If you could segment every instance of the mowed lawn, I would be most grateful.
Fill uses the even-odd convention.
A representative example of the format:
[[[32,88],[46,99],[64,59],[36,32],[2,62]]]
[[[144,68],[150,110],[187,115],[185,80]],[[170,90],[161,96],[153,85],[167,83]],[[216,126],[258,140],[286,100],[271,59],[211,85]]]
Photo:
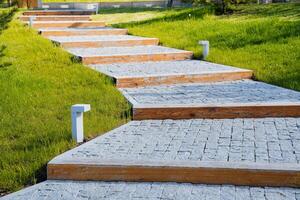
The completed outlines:
[[[46,178],[46,163],[55,156],[75,146],[71,139],[70,109],[72,104],[83,103],[91,104],[91,111],[85,114],[84,120],[86,137],[90,138],[103,133],[127,121],[129,106],[125,100],[108,78],[78,63],[67,53],[60,48],[55,46],[48,40],[40,36],[34,31],[23,25],[6,10],[1,9],[0,44],[0,194],[11,192],[26,186],[33,184]]]
[[[254,70],[256,79],[273,84],[300,91],[300,4],[281,4],[259,5],[251,5],[236,7],[234,13],[230,15],[220,16],[210,15],[208,10],[203,8],[193,9],[178,9],[176,13],[174,10],[148,11],[121,10],[120,14],[126,23],[120,24],[114,26],[128,28],[131,34],[143,36],[158,37],[162,45],[181,49],[192,50],[195,54],[195,58],[200,58],[202,53],[202,49],[198,44],[198,40],[209,40],[210,44],[210,53],[208,59],[210,61]],[[128,23],[130,16],[142,16],[145,12],[153,14],[148,19],[141,21]],[[119,14],[113,14],[109,9],[106,14],[104,9],[102,16],[97,17],[98,20],[105,18],[113,22],[115,18]],[[158,17],[153,16],[156,12]],[[135,17],[130,20],[136,21]]]

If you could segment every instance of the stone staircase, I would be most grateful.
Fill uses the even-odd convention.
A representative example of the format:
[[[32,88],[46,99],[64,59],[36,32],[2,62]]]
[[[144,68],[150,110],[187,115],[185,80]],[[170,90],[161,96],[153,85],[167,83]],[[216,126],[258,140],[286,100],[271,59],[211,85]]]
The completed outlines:
[[[87,23],[92,26],[61,27],[59,23],[47,22],[45,18],[40,18],[44,26],[38,30],[42,35],[59,44],[90,67],[112,78],[119,89],[132,105],[132,115],[134,120],[103,135],[81,145],[56,157],[48,163],[48,180],[44,182],[7,196],[2,199],[153,199],[171,199],[254,200],[274,200],[278,199],[299,200],[300,196],[300,122],[300,93],[264,83],[251,80],[252,71],[192,59],[192,52],[159,46],[157,38],[146,38],[126,35],[127,30],[99,26],[100,22]],[[69,23],[79,23],[66,14],[79,14],[77,13],[63,12],[64,17],[70,17]],[[35,12],[24,12],[25,16],[35,14],[42,15],[42,11]],[[28,20],[23,16],[21,20]]]

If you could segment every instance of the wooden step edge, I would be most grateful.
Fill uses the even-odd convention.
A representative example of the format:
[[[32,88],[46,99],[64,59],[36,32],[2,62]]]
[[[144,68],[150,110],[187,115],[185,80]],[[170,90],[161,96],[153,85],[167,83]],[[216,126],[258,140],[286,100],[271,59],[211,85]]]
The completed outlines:
[[[35,21],[43,22],[52,21],[89,21],[91,20],[89,16],[72,17],[60,16],[36,16],[34,20]],[[30,17],[31,16],[21,16],[20,15],[19,20],[26,22],[29,21]]]
[[[157,61],[163,61],[180,60],[184,60],[191,59],[194,53],[186,51],[182,51],[184,52],[172,53],[165,53],[149,54],[145,54],[125,55],[103,56],[98,56],[84,57],[80,56],[78,57],[82,60],[83,64],[106,64],[119,63],[136,62]]]
[[[61,46],[65,48],[77,48],[75,47],[82,48],[88,48],[107,47],[128,46],[139,46],[154,45],[158,45],[159,41],[157,38],[143,38],[145,39],[126,40],[105,41],[94,41],[76,42],[64,42],[60,43]]]
[[[30,15],[39,16],[56,15],[64,16],[65,15],[91,15],[95,13],[95,11],[78,11],[80,10],[74,11],[46,11],[40,10],[42,11],[27,11],[23,12],[23,14],[21,15],[28,16],[32,16]]]
[[[110,163],[105,161],[101,164],[83,163],[62,163],[58,164],[56,163],[48,164],[47,172],[48,179],[78,180],[105,181],[131,181],[154,182],[182,182],[208,184],[227,184],[253,186],[267,186],[300,187],[300,169],[298,164],[261,164],[253,163],[249,164],[222,162],[206,162],[198,161],[197,166],[186,166],[188,162],[181,162],[181,164],[167,163],[150,163],[144,162],[140,164],[122,162],[109,164]]]
[[[105,27],[105,22],[95,22],[91,23],[91,21],[85,21],[81,22],[71,21],[66,22],[62,21],[58,21],[57,23],[49,23],[49,21],[41,21],[46,23],[37,22],[39,23],[33,23],[32,27],[35,28],[100,28]]]
[[[250,70],[242,70],[240,71],[228,71],[209,73],[200,74],[174,75],[150,76],[144,77],[119,77],[121,78],[116,77],[117,83],[116,81],[116,86],[119,88],[125,88],[142,87],[146,86],[167,85],[171,84],[194,83],[202,83],[215,82],[226,81],[246,79],[251,79],[254,73]]]
[[[159,119],[184,119],[207,118],[213,119],[232,118],[251,118],[274,117],[300,117],[300,103],[273,103],[257,104],[253,103],[243,104],[236,104],[204,105],[187,105],[183,106],[179,105],[140,105],[133,102],[132,103],[133,99],[125,95],[129,100],[133,106],[132,111],[132,115],[134,120]]]
[[[46,31],[48,30],[39,31],[39,33],[43,36],[47,37],[52,36],[77,36],[94,35],[124,35],[128,34],[128,30],[126,29],[118,29],[116,30],[92,30],[74,31],[64,30],[60,30],[54,31],[56,30],[52,30]]]

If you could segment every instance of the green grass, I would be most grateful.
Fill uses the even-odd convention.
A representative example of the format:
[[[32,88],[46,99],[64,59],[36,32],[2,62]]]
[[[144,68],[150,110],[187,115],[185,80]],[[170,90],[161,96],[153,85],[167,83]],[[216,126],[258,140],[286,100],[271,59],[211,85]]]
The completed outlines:
[[[173,9],[167,8],[120,8],[118,9],[102,9],[100,10],[100,14],[91,16],[93,20],[96,20],[104,21],[108,24],[114,24],[127,23],[131,24],[134,22],[141,22],[146,21],[148,24],[149,20],[161,20],[162,18],[166,19],[167,18],[171,18],[173,21],[175,17],[180,18],[183,16],[186,16],[187,13],[193,12],[194,9],[180,8],[171,8]],[[203,16],[204,13],[209,12],[208,9],[206,9],[202,11],[194,14],[198,16]]]
[[[60,48],[53,45],[50,41],[39,36],[36,32],[21,24],[15,18],[10,22],[12,15],[6,10],[1,10],[0,45],[0,115],[0,194],[10,192],[45,179],[46,163],[55,156],[75,146],[71,139],[70,108],[72,104],[81,103],[91,104],[92,110],[85,114],[85,136],[90,138],[112,129],[126,121],[129,107],[124,98],[106,77],[78,63],[67,53]]]
[[[188,9],[182,9],[175,12],[172,10],[163,10],[155,16],[151,16],[147,20],[129,23],[129,15],[133,15],[133,10],[123,10],[120,15],[127,20],[128,23],[118,24],[114,26],[128,28],[130,33],[136,35],[154,37],[158,37],[163,45],[181,49],[192,50],[195,54],[196,58],[200,58],[202,53],[202,49],[197,43],[198,40],[209,40],[211,45],[208,60],[213,62],[231,65],[254,70],[256,79],[288,88],[294,89],[300,91],[300,10],[300,3],[296,4],[281,4],[259,5],[251,5],[236,7],[233,15],[217,16],[209,14],[205,15],[208,11],[202,8]],[[114,21],[113,14],[104,12],[103,18],[110,16],[110,21]],[[137,11],[136,15],[142,15],[144,11]],[[131,21],[135,21],[134,17]]]

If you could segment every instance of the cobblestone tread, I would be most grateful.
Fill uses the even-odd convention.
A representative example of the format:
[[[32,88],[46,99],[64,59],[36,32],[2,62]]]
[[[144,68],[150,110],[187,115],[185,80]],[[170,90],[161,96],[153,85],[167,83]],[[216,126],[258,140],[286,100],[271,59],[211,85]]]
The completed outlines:
[[[115,28],[109,27],[91,27],[79,28],[73,27],[75,28],[60,28],[50,27],[48,28],[40,28],[37,30],[42,31],[86,31],[93,30],[91,31],[98,30],[124,30],[122,29]]]
[[[131,63],[122,63],[103,65],[91,65],[92,68],[96,70],[111,76],[116,77],[144,77],[151,76],[172,75],[180,75],[178,74],[186,75],[206,73],[217,73],[226,72],[249,71],[233,67],[211,63],[197,60],[186,60],[184,61],[171,61],[153,62]]]
[[[157,86],[134,88],[129,88],[121,89],[124,95],[134,100],[133,105],[138,104],[145,104],[154,105],[161,104],[165,105],[180,104],[184,105],[199,104],[213,104],[236,103],[261,103],[300,102],[300,92],[293,91],[268,84],[249,80],[239,80],[237,81],[233,81],[212,83],[192,84],[173,85],[163,86]]]
[[[300,160],[300,118],[262,118],[258,119],[204,119],[182,120],[157,120],[133,121],[123,126],[63,154],[57,157],[49,163],[61,163],[60,160],[79,161],[83,160],[91,162],[99,160],[120,160],[157,161],[218,161],[241,162],[270,163],[292,163],[297,164]]]
[[[125,55],[130,55],[149,54],[153,54],[172,53],[176,53],[187,52],[185,51],[171,48],[160,46],[154,46],[148,45],[150,46],[144,46],[124,47],[114,47],[94,48],[67,48],[67,50],[71,53],[75,55],[84,57],[101,56],[106,56]]]
[[[135,36],[125,35],[104,35],[100,36],[59,36],[55,37],[53,36],[48,38],[54,41],[61,42],[85,42],[92,41],[90,42],[103,41],[114,41],[131,40],[135,40],[150,39],[148,38]]]
[[[46,181],[2,198],[0,200],[47,200],[51,199],[64,200],[126,200],[135,200],[300,200],[300,189],[294,188],[253,187],[224,185],[209,185],[181,183],[169,183],[147,182],[143,183],[117,182],[93,182],[83,181],[79,182],[75,181]]]

